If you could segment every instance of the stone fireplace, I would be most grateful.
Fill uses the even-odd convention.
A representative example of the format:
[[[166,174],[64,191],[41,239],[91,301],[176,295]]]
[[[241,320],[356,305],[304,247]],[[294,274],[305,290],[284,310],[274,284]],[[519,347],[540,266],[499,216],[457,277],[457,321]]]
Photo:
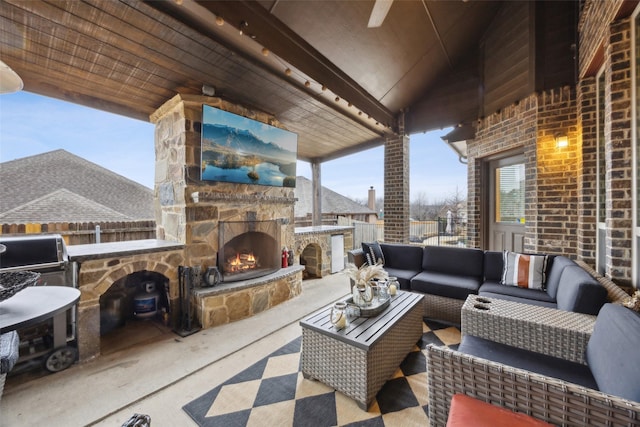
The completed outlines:
[[[280,224],[278,220],[262,221],[249,220],[245,221],[220,221],[219,226],[219,239],[218,268],[221,273],[223,282],[229,282],[250,279],[267,275],[273,273],[281,268],[280,246]]]
[[[205,181],[201,180],[201,144],[202,110],[204,104],[281,128],[273,117],[217,98],[194,95],[177,95],[152,114],[151,120],[156,126],[156,169],[155,182],[157,235],[158,239],[184,243],[185,266],[194,267],[204,272],[211,267],[217,267],[222,274],[222,284],[212,287],[196,287],[192,295],[198,322],[204,329],[248,317],[298,295],[301,291],[302,267],[297,263],[285,269],[281,268],[280,255],[284,246],[294,246],[294,188],[259,185]]]

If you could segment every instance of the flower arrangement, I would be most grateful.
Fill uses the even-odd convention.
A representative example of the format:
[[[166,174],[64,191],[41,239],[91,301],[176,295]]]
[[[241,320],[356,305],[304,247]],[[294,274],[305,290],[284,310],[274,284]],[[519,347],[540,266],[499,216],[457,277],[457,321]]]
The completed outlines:
[[[352,279],[356,286],[368,284],[373,279],[388,279],[388,273],[384,269],[382,263],[377,263],[373,265],[364,264],[358,268],[355,264],[349,263],[345,268],[344,273],[348,275],[350,279]]]

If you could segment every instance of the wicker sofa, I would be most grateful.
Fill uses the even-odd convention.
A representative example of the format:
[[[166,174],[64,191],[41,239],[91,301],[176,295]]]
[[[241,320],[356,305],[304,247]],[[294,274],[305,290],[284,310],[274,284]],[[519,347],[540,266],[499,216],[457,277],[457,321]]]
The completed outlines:
[[[636,364],[637,351],[640,346],[640,314],[617,304],[605,304],[595,320],[592,333],[586,341],[571,339],[572,328],[547,327],[543,322],[523,328],[509,327],[494,328],[486,325],[481,328],[484,339],[471,334],[478,325],[462,325],[463,340],[457,351],[444,347],[429,345],[426,350],[427,358],[430,425],[435,426],[446,425],[451,398],[456,394],[464,394],[556,425],[577,426],[623,426],[640,425],[640,365]],[[551,348],[564,348],[565,352],[554,357],[522,348],[520,344],[535,341],[545,342]],[[523,331],[523,334],[505,334],[504,329]],[[487,333],[496,335],[496,341],[487,338]]]
[[[390,275],[398,278],[401,289],[427,294],[429,298],[424,298],[425,317],[460,324],[460,310],[468,295],[476,294],[571,311],[595,315],[607,300],[607,290],[588,272],[572,260],[564,256],[549,255],[546,273],[546,290],[525,289],[514,286],[505,286],[500,284],[503,268],[503,253],[496,251],[484,251],[479,249],[439,246],[425,246],[380,243],[385,269]],[[365,262],[365,252],[361,249],[348,251],[348,261],[359,267]]]

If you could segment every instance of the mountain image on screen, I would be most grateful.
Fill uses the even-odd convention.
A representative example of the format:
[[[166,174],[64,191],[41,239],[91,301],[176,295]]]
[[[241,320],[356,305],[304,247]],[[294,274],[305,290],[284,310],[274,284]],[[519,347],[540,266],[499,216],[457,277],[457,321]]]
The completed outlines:
[[[216,123],[202,123],[202,152],[201,156],[202,164],[201,175],[203,180],[290,187],[295,187],[296,159],[296,152],[287,149],[273,141],[267,141],[262,137],[249,130]],[[278,129],[278,131],[291,134],[287,131]]]

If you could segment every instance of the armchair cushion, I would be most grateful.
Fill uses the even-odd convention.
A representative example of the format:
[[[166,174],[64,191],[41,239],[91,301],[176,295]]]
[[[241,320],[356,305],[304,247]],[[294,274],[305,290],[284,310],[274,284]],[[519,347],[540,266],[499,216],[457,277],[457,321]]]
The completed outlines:
[[[629,400],[640,402],[640,365],[637,360],[640,349],[640,314],[620,305],[608,303],[603,306],[597,317],[593,333],[587,345],[586,358],[600,391],[622,397]]]
[[[559,379],[593,389],[597,389],[597,384],[588,366],[518,348],[505,345],[500,343],[465,334],[459,347],[458,351],[495,362]]]

